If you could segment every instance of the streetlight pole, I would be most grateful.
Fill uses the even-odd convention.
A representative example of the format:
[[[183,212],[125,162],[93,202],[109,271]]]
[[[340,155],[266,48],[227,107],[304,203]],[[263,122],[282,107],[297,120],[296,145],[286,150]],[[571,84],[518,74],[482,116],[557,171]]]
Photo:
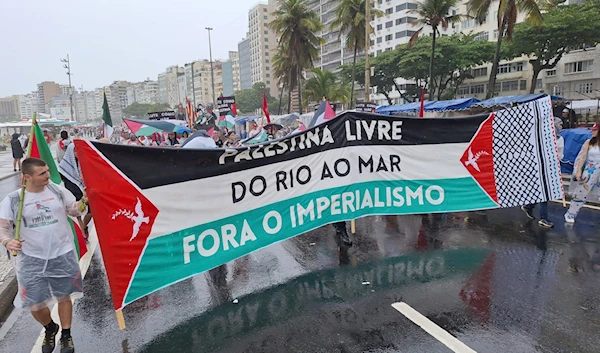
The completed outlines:
[[[62,61],[64,63],[63,67],[68,71],[66,72],[69,77],[69,81],[70,105],[70,120],[74,122],[73,105],[73,91],[71,83],[71,72],[69,54],[67,54],[67,58],[65,59],[61,59],[61,63]]]
[[[207,27],[205,28],[208,32],[209,46],[209,56],[211,72],[211,77],[212,93],[213,109],[216,109],[215,93],[214,76],[214,70],[212,56],[211,35],[211,31],[214,29],[211,27]]]
[[[365,21],[366,25],[365,32],[366,37],[365,40],[365,102],[370,102],[370,58],[369,54],[370,42],[370,33],[371,25],[370,27],[371,15],[371,5],[370,0],[365,0]]]

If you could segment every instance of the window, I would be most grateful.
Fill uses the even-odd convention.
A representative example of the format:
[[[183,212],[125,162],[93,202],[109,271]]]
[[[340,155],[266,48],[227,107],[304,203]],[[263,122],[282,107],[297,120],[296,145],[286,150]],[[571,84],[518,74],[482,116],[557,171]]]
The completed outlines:
[[[476,24],[476,20],[474,19],[468,19],[463,21],[462,20],[461,27],[463,29],[467,29],[475,26]]]
[[[525,80],[520,80],[520,85],[519,89],[522,90],[526,90],[527,88],[527,81]]]
[[[393,8],[389,8],[385,10],[385,13],[388,14],[392,14],[393,12]]]
[[[493,33],[493,39],[497,40],[499,35],[499,32],[496,28]]]
[[[390,22],[386,22],[385,27],[385,28],[389,28],[393,27],[393,21],[388,21]]]
[[[264,38],[265,42],[268,42],[268,38]]]
[[[268,31],[266,29],[264,32],[265,35],[268,35]]]
[[[393,38],[394,37],[390,34],[391,35],[386,35],[385,40],[387,41],[391,41]]]
[[[483,32],[481,33],[480,33],[473,38],[474,41],[478,41],[483,40],[488,41],[489,39],[489,32]]]
[[[479,68],[471,70],[471,75],[474,77],[480,77],[487,76],[487,67],[482,67],[484,68]]]
[[[594,89],[593,88],[593,83],[582,83],[577,85],[578,89],[577,91],[580,93],[586,94],[590,94],[593,93]]]
[[[265,52],[264,54],[265,56],[269,56],[269,52]]]
[[[557,73],[556,69],[549,69],[551,70],[546,70],[546,75],[547,77],[551,77],[556,76],[556,71]]]
[[[470,87],[470,94],[479,94],[484,93],[484,84],[480,84],[478,85],[474,85]]]
[[[263,8],[263,12],[267,12],[268,10],[265,8]]]
[[[269,46],[267,45],[265,45],[265,49],[269,49]]]
[[[501,83],[501,91],[517,91],[519,88],[519,81],[517,80],[513,80],[515,81],[506,81]]]
[[[395,38],[397,39],[401,38],[405,36],[406,31],[401,31],[403,32],[398,32],[395,34]]]
[[[457,94],[459,96],[469,95],[470,94],[470,90],[468,86],[464,87],[458,87],[456,95]]]
[[[266,77],[269,78],[270,76],[270,74],[268,73],[266,73]]]
[[[377,54],[381,54],[382,52],[382,50],[377,50]]]
[[[418,8],[417,4],[411,3],[407,3],[407,8],[411,10],[417,9]]]
[[[396,12],[402,11],[407,9],[411,10],[412,9],[417,9],[417,5],[413,3],[403,3],[405,4],[397,5],[396,8]]]
[[[542,79],[537,79],[535,89],[541,89],[543,88]]]
[[[553,95],[560,96],[564,94],[564,88],[561,86],[553,86]]]
[[[380,4],[380,6],[383,2],[383,0],[378,0],[378,4]]]
[[[263,16],[264,20],[268,20],[268,16]]]
[[[517,62],[515,63],[502,64],[498,66],[497,74],[501,74],[506,73],[519,72],[524,71],[524,67],[523,62]]]
[[[270,70],[270,67],[268,66],[265,67],[266,70]],[[267,60],[267,62],[268,62],[268,61]]]
[[[265,62],[268,63],[270,62],[269,59],[265,59]]]
[[[270,84],[270,80],[267,80],[266,83],[268,86]]]
[[[378,24],[380,25],[376,25],[378,26],[376,27],[378,31],[381,30],[382,30],[382,24]]]
[[[267,27],[268,27],[268,23],[264,23],[264,26]]]
[[[375,44],[374,40],[371,40],[370,43],[371,47],[372,46]]]
[[[382,43],[382,37],[378,37],[377,39],[377,43]]]
[[[584,61],[580,61],[576,62],[568,63],[565,64],[565,74],[581,72],[586,72],[593,71],[593,60],[588,60]]]
[[[395,23],[396,25],[400,25],[402,22],[401,23],[402,19],[396,19]]]

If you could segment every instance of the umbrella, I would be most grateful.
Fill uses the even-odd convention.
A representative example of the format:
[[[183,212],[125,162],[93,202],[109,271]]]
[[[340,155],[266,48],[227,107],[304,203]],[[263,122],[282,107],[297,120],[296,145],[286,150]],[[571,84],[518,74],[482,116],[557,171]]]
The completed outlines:
[[[264,126],[265,130],[266,129],[270,127],[275,129],[279,130],[283,128],[283,125],[275,123],[270,123]]]
[[[137,136],[149,136],[157,132],[172,132],[181,133],[186,132],[191,133],[191,130],[183,126],[178,125],[167,121],[157,120],[146,120],[124,119],[125,122],[130,130]]]

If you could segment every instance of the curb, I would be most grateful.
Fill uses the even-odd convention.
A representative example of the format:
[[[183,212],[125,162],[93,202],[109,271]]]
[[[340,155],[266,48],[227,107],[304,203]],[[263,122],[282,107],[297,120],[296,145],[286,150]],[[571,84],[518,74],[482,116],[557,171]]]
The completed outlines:
[[[0,285],[0,323],[5,321],[14,308],[13,301],[17,293],[18,289],[17,280],[13,269],[6,277],[4,281]]]

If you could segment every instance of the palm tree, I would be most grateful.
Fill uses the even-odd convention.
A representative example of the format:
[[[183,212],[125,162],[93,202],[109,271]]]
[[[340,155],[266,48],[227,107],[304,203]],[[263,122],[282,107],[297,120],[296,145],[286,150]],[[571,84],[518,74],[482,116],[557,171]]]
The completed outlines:
[[[305,90],[306,96],[309,100],[319,102],[325,97],[333,102],[347,103],[349,100],[350,93],[347,85],[343,84],[337,80],[336,75],[330,71],[324,71],[318,68],[312,70],[314,76],[308,79],[305,84]]]
[[[490,75],[486,97],[488,99],[493,97],[495,92],[495,86],[498,66],[500,59],[501,46],[504,37],[511,42],[513,31],[517,21],[518,14],[522,13],[526,15],[529,22],[535,26],[539,26],[542,21],[542,15],[541,10],[543,0],[499,0],[498,3],[497,21],[498,25],[498,36],[495,54],[492,69]],[[492,0],[469,0],[467,3],[467,9],[468,13],[476,18],[480,23],[484,22],[490,10],[492,4]]]
[[[430,61],[429,76],[429,96],[433,98],[435,89],[434,84],[433,68],[435,56],[436,39],[439,32],[439,28],[446,30],[450,24],[459,22],[463,16],[452,14],[452,9],[456,6],[457,0],[423,0],[418,6],[416,10],[411,10],[412,13],[418,14],[420,18],[412,22],[415,25],[421,25],[421,27],[411,38],[407,47],[412,48],[425,26],[430,26],[432,29],[432,45]]]
[[[272,61],[273,71],[274,75],[279,78],[279,82],[284,85],[283,86],[280,91],[280,104],[282,100],[283,90],[287,88],[288,90],[288,114],[291,113],[291,94],[293,89],[296,85],[296,76],[290,74],[297,71],[289,59],[288,61],[286,54],[279,46],[276,53],[273,57]],[[281,114],[281,106],[279,109],[279,114]]]
[[[313,62],[319,55],[319,47],[322,42],[322,38],[318,37],[315,33],[322,30],[323,26],[319,17],[316,12],[310,10],[307,4],[307,0],[280,0],[278,10],[274,12],[275,18],[269,25],[276,33],[279,37],[279,51],[282,56],[288,59],[290,67],[294,68],[294,72],[290,72],[291,80],[297,84],[299,98],[298,99],[300,113],[302,113],[302,93],[301,88],[302,82],[302,70],[314,67]]]
[[[354,53],[353,58],[353,63],[351,80],[350,103],[350,108],[352,108],[354,95],[355,73],[357,55],[359,51],[364,51],[366,47],[366,23],[365,18],[366,0],[341,0],[335,12],[335,19],[330,26],[332,31],[338,29],[340,38],[343,33],[346,37],[345,47],[349,49],[353,49]],[[383,16],[383,12],[377,9],[371,9],[371,15],[375,17]],[[375,32],[371,27],[371,33]]]

